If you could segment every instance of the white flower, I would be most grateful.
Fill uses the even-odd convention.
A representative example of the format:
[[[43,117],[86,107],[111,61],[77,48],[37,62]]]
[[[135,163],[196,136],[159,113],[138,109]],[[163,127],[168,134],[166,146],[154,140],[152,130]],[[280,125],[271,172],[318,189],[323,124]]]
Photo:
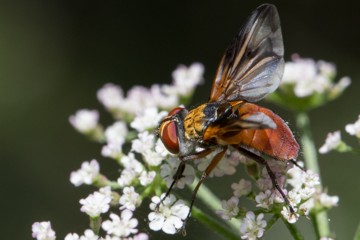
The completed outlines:
[[[153,100],[152,95],[149,89],[146,88],[141,86],[134,86],[128,91],[127,96],[124,102],[122,107],[125,111],[134,115],[136,115],[141,114],[144,110],[145,109],[156,106],[155,102]]]
[[[76,112],[75,115],[71,115],[69,118],[69,121],[73,127],[77,130],[82,133],[87,133],[97,128],[98,123],[99,115],[98,111],[94,110],[81,109]]]
[[[299,211],[303,213],[304,215],[308,216],[310,212],[310,210],[314,207],[315,203],[314,198],[310,198],[299,206]]]
[[[101,237],[100,240],[124,240],[119,237],[115,236],[114,236],[106,235],[105,238]],[[127,240],[129,238],[125,239]]]
[[[149,129],[152,129],[158,126],[160,121],[168,114],[164,111],[158,112],[158,110],[155,106],[150,108],[146,108],[141,114],[136,116],[134,120],[131,122],[130,126],[135,129],[139,132],[142,132]]]
[[[330,92],[336,95],[344,90],[350,83],[350,79],[346,77],[341,79],[337,84],[332,83],[336,73],[336,68],[334,64],[326,62],[321,60],[316,62],[313,59],[301,58],[296,53],[292,57],[292,62],[286,62],[282,81],[282,85],[286,85],[290,84],[294,85],[294,92],[297,97],[306,97],[311,95],[317,93],[321,94],[325,92]]]
[[[304,176],[305,172],[303,170],[296,166],[293,166],[292,168],[287,171],[288,178],[286,182],[295,188],[300,188],[302,185],[304,180]]]
[[[147,234],[143,233],[139,233],[131,237],[124,239],[127,240],[148,240],[149,238],[149,236]]]
[[[297,55],[296,54],[292,55],[292,62],[286,62],[283,76],[282,83],[296,83],[302,78],[307,82],[315,78],[317,74],[316,64],[314,60],[310,59],[301,58]]]
[[[284,74],[282,82],[295,84],[294,91],[296,96],[301,97],[305,97],[311,95],[316,92],[321,93],[326,90],[330,89],[332,83],[332,79],[335,73],[329,73],[332,71],[331,68],[335,69],[334,65],[330,65],[330,64],[320,60],[317,64],[313,59],[300,58],[298,55],[293,55],[292,62],[287,62],[285,65]],[[319,70],[321,67],[322,71]]]
[[[125,186],[129,186],[132,182],[138,175],[136,172],[131,169],[126,169],[126,168],[122,170],[121,173],[120,177],[117,180],[118,184],[123,187]]]
[[[325,141],[325,144],[319,149],[319,153],[323,154],[327,153],[332,150],[337,148],[341,143],[341,135],[340,131],[336,131],[332,133],[328,133],[327,137]]]
[[[147,88],[140,86],[134,86],[127,92],[127,96],[125,98],[122,90],[119,86],[112,84],[107,84],[98,91],[97,96],[99,100],[108,110],[114,114],[115,118],[121,118],[130,119],[136,115],[142,114],[143,110],[150,108],[169,104],[173,104],[177,102],[177,97],[175,97],[165,93],[164,91],[157,86],[155,86],[150,90]],[[165,99],[167,103],[162,103]]]
[[[118,144],[111,143],[107,143],[109,144],[103,146],[101,151],[101,155],[105,157],[107,157],[115,159],[119,159],[122,155],[123,154],[122,150],[122,146]]]
[[[120,176],[117,180],[117,181],[120,186],[127,186],[131,184],[137,177],[141,175],[141,174],[144,170],[144,166],[136,159],[134,153],[131,152],[127,155],[123,156],[120,160],[121,164],[125,167],[124,168],[121,172]]]
[[[235,173],[236,171],[236,166],[237,166],[239,162],[238,158],[234,157],[238,154],[233,152],[236,152],[234,151],[228,150],[228,151],[224,157],[216,166],[211,172],[209,175],[209,177],[217,176],[215,177],[221,177],[225,175],[231,175]],[[215,151],[213,153],[208,156],[207,157],[196,160],[196,163],[198,163],[197,167],[199,171],[205,171],[205,170],[213,159],[213,157],[219,152]]]
[[[106,83],[102,88],[98,90],[97,95],[98,100],[104,105],[106,109],[110,110],[119,109],[121,106],[124,100],[124,96],[123,91],[120,87],[111,83]]]
[[[203,79],[204,67],[202,64],[198,63],[194,63],[189,67],[187,67],[183,65],[178,66],[176,70],[174,70],[172,74],[173,80],[175,86],[174,87],[177,91],[179,95],[183,95],[185,96],[192,92],[197,85],[201,83]]]
[[[342,77],[333,87],[331,90],[332,94],[336,96],[336,95],[340,95],[338,94],[342,92],[351,84],[351,79],[348,77]]]
[[[298,189],[297,190],[299,195],[302,200],[306,200],[310,198],[315,194],[316,190],[316,188],[315,187],[303,186],[302,188]]]
[[[295,213],[293,213],[287,208],[289,207],[283,206],[283,208],[281,212],[282,216],[290,223],[295,223],[299,218],[299,214],[295,212],[298,210],[295,208],[294,209]]]
[[[153,166],[157,166],[161,164],[164,159],[160,154],[154,151],[150,150],[149,150],[142,153],[144,160],[148,165]]]
[[[332,63],[327,62],[322,60],[319,60],[317,63],[318,70],[320,74],[326,76],[330,78],[333,78],[336,74],[336,66]]]
[[[80,236],[78,234],[74,233],[70,233],[66,235],[64,240],[79,240],[80,238]]]
[[[94,159],[89,162],[83,162],[80,169],[71,173],[70,178],[71,183],[75,185],[75,186],[79,186],[83,184],[87,184],[88,185],[92,184],[95,179],[99,173],[100,167],[98,161]]]
[[[151,134],[147,131],[146,131],[138,134],[138,138],[133,140],[132,141],[132,146],[131,150],[138,153],[143,153],[147,151],[152,150],[154,146],[155,137],[154,134]]]
[[[311,170],[307,170],[306,172],[299,168],[295,166],[293,168],[289,169],[287,173],[290,177],[286,180],[292,187],[293,185],[293,190],[290,190],[291,194],[295,194],[296,193],[301,199],[302,200],[306,200],[312,197],[316,191],[316,186],[320,184],[320,182],[318,174],[313,173]]]
[[[273,199],[273,202],[276,203],[284,203],[284,199],[277,189],[273,189],[272,192],[271,199]],[[283,192],[286,196],[288,192],[288,190],[286,189],[282,189]]]
[[[351,124],[347,124],[345,128],[345,129],[350,135],[354,135],[358,138],[360,138],[360,114],[358,118],[358,119],[355,123]]]
[[[320,184],[320,182],[318,174],[314,173],[310,170],[305,171],[307,172],[303,172],[303,184],[307,187],[314,187]]]
[[[170,186],[174,179],[174,175],[175,175],[180,163],[178,158],[174,157],[170,157],[168,161],[161,166],[160,174],[161,176],[166,182],[167,187],[171,187]],[[177,180],[176,185],[174,185],[178,188],[183,189],[185,185],[186,184],[190,184],[194,181],[195,175],[195,171],[193,167],[186,163],[184,171],[181,178]]]
[[[156,172],[154,171],[148,171],[150,172],[143,171],[139,177],[140,183],[142,186],[146,186],[153,182],[154,179],[156,175]]]
[[[107,220],[102,223],[102,228],[108,233],[106,234],[113,235],[119,237],[126,237],[139,231],[136,228],[138,224],[138,220],[134,218],[132,218],[133,214],[131,210],[126,209],[121,212],[121,217],[113,213],[110,214],[111,221]]]
[[[155,151],[160,155],[165,158],[165,157],[169,155],[169,152],[164,145],[160,138],[156,141],[155,147]]]
[[[269,209],[272,204],[273,204],[274,200],[272,193],[272,191],[268,190],[264,191],[266,192],[261,192],[255,196],[255,200],[257,203],[257,205],[255,206],[267,209]]]
[[[156,106],[162,109],[171,109],[179,105],[179,99],[177,95],[178,94],[173,94],[165,91],[171,86],[167,85],[163,85],[161,86],[157,84],[155,84],[151,86],[150,91],[152,95],[152,98],[156,104]]]
[[[107,143],[111,143],[116,145],[120,145],[120,146],[124,144],[127,133],[128,135],[128,130],[125,123],[121,121],[117,121],[112,125],[108,127],[107,128],[105,131],[105,136]]]
[[[168,234],[175,234],[183,225],[183,220],[185,220],[188,215],[189,211],[189,207],[185,205],[183,201],[181,200],[176,201],[175,196],[171,194],[160,204],[158,211],[156,208],[157,204],[159,204],[161,200],[166,194],[162,194],[161,197],[155,196],[152,198],[152,202],[150,205],[150,209],[154,211],[148,215],[149,222],[150,220],[149,226],[151,230],[157,231],[162,230]]]
[[[242,222],[240,226],[241,239],[255,240],[262,237],[263,235],[267,224],[265,220],[263,220],[264,216],[264,214],[260,214],[256,217],[254,213],[250,211],[246,213],[246,217],[242,220]]]
[[[54,231],[51,227],[51,223],[48,221],[45,221],[41,222],[37,222],[33,223],[32,228],[32,237],[37,239],[38,240],[55,240],[56,238],[55,232]]]
[[[224,200],[221,201],[222,209],[223,210],[217,210],[216,213],[221,216],[224,220],[229,220],[234,217],[239,213],[239,208],[238,206],[239,202],[239,198],[232,196],[228,201]]]
[[[101,213],[105,213],[109,210],[110,206],[111,198],[111,192],[110,187],[104,187],[99,190],[99,192],[93,192],[95,193],[89,195],[86,199],[82,199],[79,201],[82,206],[80,210],[83,212],[87,213],[90,217],[98,217]]]
[[[298,193],[297,189],[292,189],[292,190],[288,192],[287,197],[289,201],[292,206],[296,206],[300,203],[302,199],[300,194]]]
[[[138,134],[138,139],[134,139],[132,142],[132,151],[142,154],[144,161],[148,164],[152,166],[157,166],[162,162],[164,158],[163,156],[163,152],[158,152],[154,150],[155,144],[155,135],[151,134],[147,131]]]
[[[119,208],[121,209],[128,209],[132,211],[134,211],[136,207],[140,205],[141,199],[140,201],[140,196],[139,194],[135,192],[135,190],[133,186],[129,187],[125,187],[123,190],[123,196],[122,194],[119,200],[119,204],[123,206],[121,207]]]
[[[134,153],[132,153],[130,152],[129,154],[122,157],[120,161],[122,165],[123,165],[125,169],[130,170],[136,173],[136,175],[139,175],[144,169],[144,168],[143,164],[138,161],[135,157]]]
[[[98,240],[99,238],[100,237],[96,235],[93,231],[94,230],[88,229],[87,228],[84,232],[84,236],[83,234],[80,238],[80,240]]]
[[[240,183],[232,183],[231,187],[234,191],[233,192],[234,196],[239,197],[243,196],[247,196],[252,190],[252,186],[251,182],[244,179],[242,179],[238,182]]]
[[[337,196],[329,196],[326,192],[325,194],[324,192],[320,194],[318,198],[319,198],[319,200],[320,204],[326,208],[331,208],[338,205],[339,199],[339,197]]]

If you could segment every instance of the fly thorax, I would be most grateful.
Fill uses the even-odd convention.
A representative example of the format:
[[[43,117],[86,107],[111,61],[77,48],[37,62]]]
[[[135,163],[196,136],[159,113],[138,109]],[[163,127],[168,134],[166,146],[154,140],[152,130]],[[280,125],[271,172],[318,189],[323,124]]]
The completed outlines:
[[[184,120],[185,137],[190,140],[201,139],[207,127],[212,123],[216,121],[219,117],[219,112],[223,112],[227,108],[231,108],[230,103],[213,102],[215,103],[206,103],[199,106],[189,111]]]

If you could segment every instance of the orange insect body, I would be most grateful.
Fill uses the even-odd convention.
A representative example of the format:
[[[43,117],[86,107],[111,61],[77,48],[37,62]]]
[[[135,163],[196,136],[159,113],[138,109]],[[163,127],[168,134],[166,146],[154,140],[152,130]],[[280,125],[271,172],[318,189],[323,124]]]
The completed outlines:
[[[239,145],[251,151],[262,153],[279,160],[287,160],[296,159],[298,152],[299,146],[293,136],[292,132],[282,118],[281,118],[270,110],[255,104],[244,102],[237,110],[239,116],[242,116],[259,112],[266,114],[276,125],[276,129],[253,129],[231,130],[231,123],[216,124],[208,126],[203,137],[204,141],[214,141],[213,137],[216,136],[216,142],[220,145]],[[228,126],[220,126],[225,124]]]

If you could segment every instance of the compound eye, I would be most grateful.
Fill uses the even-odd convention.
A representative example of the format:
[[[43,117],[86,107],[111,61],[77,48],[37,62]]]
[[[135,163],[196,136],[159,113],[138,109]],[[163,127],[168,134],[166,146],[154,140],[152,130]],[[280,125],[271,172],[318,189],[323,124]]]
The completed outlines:
[[[179,141],[178,139],[176,126],[175,122],[169,119],[170,120],[165,121],[160,125],[159,132],[160,137],[164,145],[170,153],[177,154],[179,153]],[[176,114],[180,111],[184,109],[183,107],[177,107],[175,108],[169,112],[168,117],[170,117]]]
[[[160,137],[164,145],[170,153],[177,154],[179,153],[179,143],[177,135],[176,126],[174,122],[172,121],[165,121],[160,127]]]
[[[177,107],[173,109],[168,113],[168,116],[170,116],[174,115],[185,108],[181,107]]]

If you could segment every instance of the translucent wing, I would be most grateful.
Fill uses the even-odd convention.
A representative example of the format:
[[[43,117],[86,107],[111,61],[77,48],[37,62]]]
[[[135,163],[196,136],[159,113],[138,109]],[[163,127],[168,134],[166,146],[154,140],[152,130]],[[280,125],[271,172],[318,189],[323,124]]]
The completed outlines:
[[[233,40],[230,45],[226,50],[218,68],[213,84],[209,102],[224,100],[245,100],[251,102],[255,102],[260,100],[277,88],[283,75],[284,62],[283,58],[284,50],[279,18],[277,10],[274,5],[264,4],[257,8],[252,14],[238,35]]]
[[[265,129],[275,129],[278,127],[275,121],[264,112],[250,112],[238,117],[228,119],[218,122],[209,125],[206,129],[203,136],[203,140],[208,141],[213,141],[215,135],[217,139],[221,139],[229,144],[237,144],[245,140],[237,136],[246,130]]]

